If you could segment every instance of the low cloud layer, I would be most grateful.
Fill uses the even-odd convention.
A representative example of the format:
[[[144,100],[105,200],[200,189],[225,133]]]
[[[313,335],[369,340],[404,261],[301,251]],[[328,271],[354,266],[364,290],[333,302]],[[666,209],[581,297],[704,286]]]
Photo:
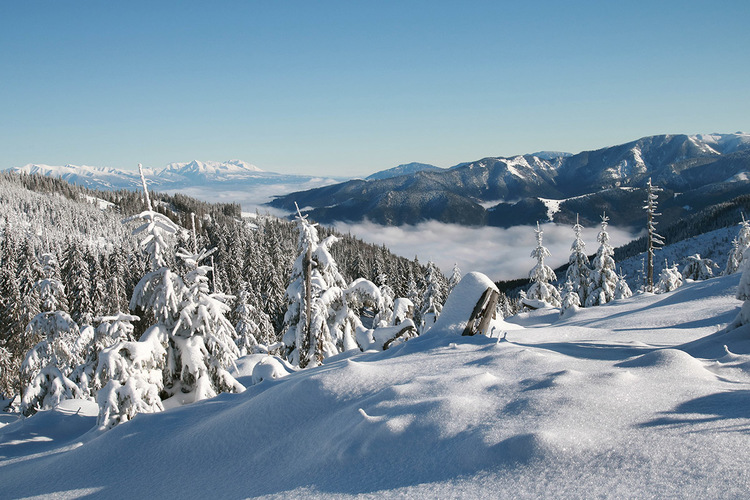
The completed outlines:
[[[494,280],[525,278],[536,261],[529,256],[536,243],[534,229],[528,226],[518,226],[506,229],[493,227],[468,227],[431,221],[412,226],[383,226],[369,222],[361,223],[338,223],[334,226],[341,232],[348,232],[368,242],[382,244],[398,255],[410,258],[417,256],[422,264],[432,259],[448,276],[451,272],[455,262],[464,274],[471,271],[482,272]],[[553,255],[545,261],[554,268],[567,262],[574,236],[572,227],[549,223],[542,225],[544,236],[543,244]],[[588,254],[594,254],[599,246],[596,240],[600,227],[584,229],[582,237]],[[615,247],[627,243],[635,237],[632,233],[609,226],[610,243]]]

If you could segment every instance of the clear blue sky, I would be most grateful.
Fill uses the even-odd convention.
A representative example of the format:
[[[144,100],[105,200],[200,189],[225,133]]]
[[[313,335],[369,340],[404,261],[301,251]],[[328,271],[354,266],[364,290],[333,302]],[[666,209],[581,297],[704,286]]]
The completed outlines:
[[[418,1],[303,1],[47,2],[0,0],[0,169],[31,163],[78,164],[132,168],[139,162],[158,168],[171,161],[243,159],[271,171],[336,175],[362,175],[414,160],[446,166],[487,156],[503,156],[545,150],[579,151],[614,145],[651,134],[750,131],[750,1],[726,1]]]

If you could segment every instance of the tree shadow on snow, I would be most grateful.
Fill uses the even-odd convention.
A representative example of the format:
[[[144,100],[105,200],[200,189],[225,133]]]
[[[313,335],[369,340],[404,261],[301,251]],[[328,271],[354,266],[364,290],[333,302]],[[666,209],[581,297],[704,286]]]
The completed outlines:
[[[652,352],[655,348],[641,347],[634,347],[631,345],[622,345],[606,343],[578,342],[559,342],[537,343],[526,344],[513,342],[514,345],[525,347],[545,349],[576,358],[585,359],[613,361],[622,360]]]
[[[681,427],[706,423],[736,420],[740,421],[722,428],[726,432],[750,432],[750,390],[735,390],[722,392],[700,397],[681,403],[673,411],[665,412],[663,416],[639,425],[639,427]],[[715,427],[703,432],[716,432]]]

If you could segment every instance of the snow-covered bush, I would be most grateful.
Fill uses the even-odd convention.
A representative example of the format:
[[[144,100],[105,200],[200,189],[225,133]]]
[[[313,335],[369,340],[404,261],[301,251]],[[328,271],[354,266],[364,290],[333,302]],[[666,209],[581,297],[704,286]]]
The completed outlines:
[[[682,274],[678,271],[676,263],[670,267],[665,261],[665,265],[660,274],[658,283],[655,285],[654,292],[658,294],[672,291],[683,285]]]
[[[267,380],[273,380],[282,378],[294,372],[294,367],[278,356],[267,356],[254,365],[252,372],[252,383],[257,384]]]
[[[701,258],[700,254],[695,254],[686,258],[687,263],[683,268],[681,274],[684,279],[691,279],[695,281],[708,279],[714,277],[714,270],[718,269],[718,265],[714,263],[711,259],[705,258]]]
[[[526,297],[532,301],[538,300],[554,307],[559,307],[561,298],[558,289],[549,283],[557,279],[553,269],[544,263],[544,259],[551,255],[548,249],[542,245],[543,237],[543,232],[537,223],[536,233],[537,247],[531,252],[531,256],[537,260],[537,264],[532,269],[529,273],[529,278],[532,283],[529,289],[526,293]]]
[[[101,388],[97,394],[99,409],[98,425],[108,428],[131,419],[138,413],[149,413],[163,410],[160,394],[163,388],[163,371],[165,367],[166,351],[163,346],[168,341],[168,333],[162,325],[155,325],[145,332],[139,341],[122,340],[100,352],[98,367],[95,374],[96,384]]]
[[[95,376],[99,363],[100,354],[105,349],[121,341],[132,341],[134,328],[131,322],[139,320],[138,316],[118,312],[117,315],[94,318],[94,323],[100,323],[95,330],[91,326],[86,327],[86,335],[82,335],[78,341],[88,340],[84,349],[84,361],[76,367],[70,378],[75,381],[83,393],[93,397],[101,387]]]
[[[626,276],[621,271],[618,277],[614,292],[613,299],[614,300],[622,299],[631,297],[633,294],[626,280]]]
[[[565,316],[569,315],[579,309],[581,305],[579,295],[575,289],[572,281],[568,280],[565,284],[565,289],[562,296],[560,316]]]

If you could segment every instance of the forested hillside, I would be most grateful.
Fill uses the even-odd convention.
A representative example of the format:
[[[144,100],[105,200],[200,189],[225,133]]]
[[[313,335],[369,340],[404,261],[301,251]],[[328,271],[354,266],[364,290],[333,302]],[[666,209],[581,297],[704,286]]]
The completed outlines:
[[[97,328],[106,317],[127,312],[134,313],[132,339],[137,341],[153,321],[153,313],[129,306],[135,288],[149,268],[149,258],[132,232],[139,226],[136,222],[123,223],[124,219],[141,213],[145,206],[142,194],[130,191],[95,191],[75,186],[54,178],[4,173],[0,177],[0,345],[8,352],[2,357],[2,393],[8,398],[20,392],[25,381],[19,379],[19,368],[26,355],[41,339],[27,327],[37,314],[54,308],[67,314],[84,332],[86,325]],[[211,293],[228,295],[228,318],[232,325],[251,324],[255,339],[269,346],[281,339],[287,303],[285,293],[298,252],[299,230],[294,222],[259,214],[243,220],[238,204],[209,204],[178,194],[173,196],[151,193],[154,211],[167,217],[181,228],[169,242],[170,249],[164,253],[167,266],[183,277],[190,273],[189,264],[175,257],[175,248],[191,248],[191,213],[195,215],[196,247],[216,250],[211,256],[213,270],[206,274]],[[338,234],[329,250],[347,284],[360,277],[390,288],[394,297],[408,297],[414,305],[415,322],[422,307],[421,300],[429,287],[437,287],[442,301],[446,295],[447,280],[435,267],[395,256],[386,247],[367,244],[349,235]],[[322,239],[334,234],[330,228],[316,227]],[[49,290],[50,282],[62,284],[61,293]]]

